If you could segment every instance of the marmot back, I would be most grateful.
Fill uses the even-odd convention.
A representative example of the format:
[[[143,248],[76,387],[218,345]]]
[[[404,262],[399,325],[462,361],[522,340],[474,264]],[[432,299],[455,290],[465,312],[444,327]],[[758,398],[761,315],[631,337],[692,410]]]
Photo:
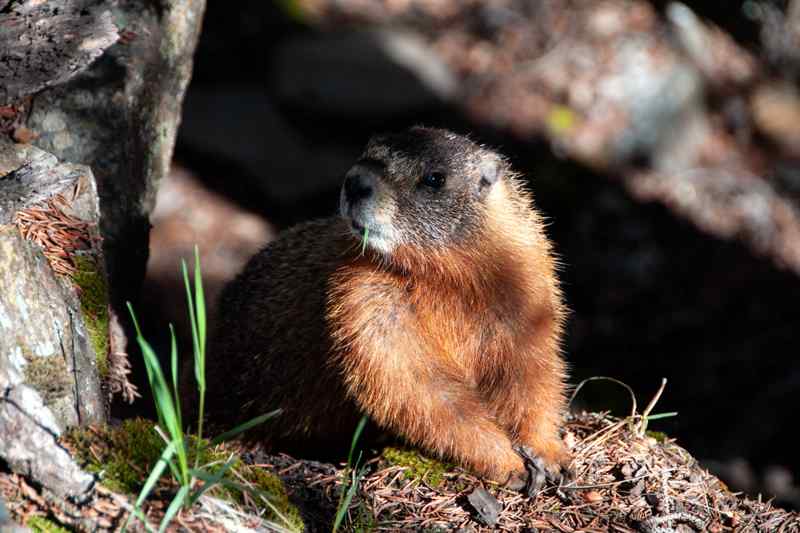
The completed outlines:
[[[340,201],[341,216],[294,226],[256,255],[221,295],[218,324],[208,354],[208,417],[222,430],[278,407],[283,414],[250,431],[249,436],[278,446],[290,440],[316,444],[348,440],[362,412],[384,430],[428,452],[454,461],[496,481],[518,483],[527,477],[525,465],[515,447],[524,446],[552,471],[566,464],[567,455],[558,433],[564,411],[565,367],[559,349],[564,311],[549,242],[531,200],[501,155],[448,131],[416,127],[401,133],[372,137],[359,161],[346,174]]]

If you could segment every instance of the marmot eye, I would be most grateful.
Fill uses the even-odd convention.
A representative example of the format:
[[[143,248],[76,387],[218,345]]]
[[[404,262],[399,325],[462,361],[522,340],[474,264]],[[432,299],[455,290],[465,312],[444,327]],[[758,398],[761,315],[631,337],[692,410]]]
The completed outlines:
[[[444,173],[438,172],[429,172],[424,174],[420,183],[435,190],[440,189],[444,184],[446,180]]]

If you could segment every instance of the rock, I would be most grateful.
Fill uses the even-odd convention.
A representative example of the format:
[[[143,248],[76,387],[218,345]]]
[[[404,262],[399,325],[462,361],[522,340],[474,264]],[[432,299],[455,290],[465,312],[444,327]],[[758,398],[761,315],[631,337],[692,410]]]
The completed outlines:
[[[99,213],[97,193],[92,172],[85,166],[59,163],[55,157],[31,146],[14,145],[3,141],[0,145],[0,436],[0,456],[14,471],[27,476],[61,496],[80,497],[92,485],[93,478],[79,469],[55,439],[67,427],[105,420],[105,401],[98,370],[107,368],[108,332],[107,293],[102,290],[106,285],[97,232]]]
[[[81,165],[61,164],[53,156],[33,147],[0,142],[0,373],[5,373],[11,384],[24,383],[38,391],[47,407],[52,410],[59,428],[105,420],[104,401],[97,370],[105,364],[107,353],[107,301],[101,301],[105,284],[96,225],[99,218],[97,194],[91,170]]]
[[[149,221],[158,183],[168,170],[179,120],[182,98],[191,73],[192,57],[205,5],[204,0],[162,1],[19,0],[0,9],[0,92],[5,120],[12,120],[12,137],[37,146],[0,144],[0,388],[0,457],[13,469],[62,496],[81,497],[92,484],[92,477],[80,471],[55,438],[68,426],[106,420],[102,383],[110,390],[126,390],[127,361],[119,339],[110,347],[109,325],[115,322],[110,303],[120,309],[125,299],[134,297],[143,278],[147,252]],[[115,46],[118,26],[124,39]]]
[[[489,527],[493,527],[498,523],[499,517],[502,507],[498,500],[482,487],[478,486],[467,497],[468,501],[477,513],[479,520]]]
[[[44,3],[31,0],[13,3],[10,9],[0,17],[0,48],[4,50],[0,60],[0,106],[34,93],[46,87],[63,83],[80,72],[96,59],[119,38],[117,28],[113,23],[110,11],[89,0],[51,0]]]
[[[204,0],[150,2],[142,0],[126,2],[101,2],[125,37],[86,70],[75,76],[68,82],[36,94],[27,126],[38,135],[33,143],[62,160],[79,162],[90,166],[98,182],[102,216],[100,222],[111,285],[112,303],[122,316],[124,301],[135,297],[144,275],[148,246],[149,214],[153,207],[158,184],[168,171],[180,116],[182,99],[191,74],[192,58],[205,5]]]
[[[13,522],[6,509],[1,496],[0,499],[0,533],[21,533],[28,532],[30,529],[18,525]]]
[[[90,490],[94,482],[94,478],[80,469],[75,463],[65,449],[58,444],[59,427],[50,411],[44,404],[40,395],[32,388],[22,383],[20,376],[6,370],[0,364],[0,434],[4,435],[0,443],[0,457],[8,463],[12,470],[29,478],[47,488],[60,497],[69,497],[80,499]]]

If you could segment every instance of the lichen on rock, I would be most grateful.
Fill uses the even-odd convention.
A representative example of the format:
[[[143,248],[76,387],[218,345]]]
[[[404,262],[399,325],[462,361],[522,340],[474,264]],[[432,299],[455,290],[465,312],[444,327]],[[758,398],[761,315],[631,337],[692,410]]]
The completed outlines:
[[[52,405],[65,395],[72,384],[67,366],[62,357],[57,356],[47,357],[41,357],[23,354],[27,362],[23,368],[24,381],[38,391],[46,405]]]

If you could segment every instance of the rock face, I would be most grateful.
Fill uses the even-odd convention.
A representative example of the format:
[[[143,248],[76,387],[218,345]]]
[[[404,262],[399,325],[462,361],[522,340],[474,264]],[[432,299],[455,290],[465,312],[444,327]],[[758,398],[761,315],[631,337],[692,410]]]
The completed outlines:
[[[137,293],[144,274],[149,222],[158,183],[168,170],[184,92],[191,73],[192,57],[205,5],[204,0],[172,1],[20,0],[0,3],[0,137],[10,133],[15,140],[36,145],[15,145],[0,139],[0,456],[11,468],[63,496],[78,496],[88,489],[93,479],[80,471],[54,439],[67,427],[105,420],[108,393],[120,392],[131,401],[134,393],[126,378],[128,369],[122,330],[112,308]]]
[[[158,184],[168,171],[184,93],[191,74],[193,52],[198,37],[205,4],[204,0],[151,2],[136,0],[130,2],[101,2],[102,6],[110,11],[112,22],[121,29],[122,41],[110,48],[87,69],[64,84],[51,88],[36,95],[26,126],[36,134],[34,144],[64,160],[89,165],[98,181],[102,217],[100,222],[111,285],[112,304],[123,315],[122,302],[135,297],[144,275],[148,247],[149,215],[154,203]]]
[[[104,402],[99,383],[99,369],[106,372],[108,310],[96,309],[108,302],[88,302],[92,298],[102,301],[106,275],[99,263],[99,237],[96,232],[99,213],[96,189],[91,171],[82,165],[59,164],[53,156],[35,148],[0,144],[0,307],[0,373],[5,373],[11,385],[23,382],[34,388],[52,411],[59,428],[105,419]],[[83,283],[90,273],[97,279],[93,287]]]
[[[62,496],[80,497],[90,486],[93,478],[81,472],[55,440],[60,432],[73,425],[105,421],[107,393],[120,392],[131,401],[134,391],[125,378],[128,371],[124,337],[113,308],[136,294],[142,281],[148,246],[149,218],[159,181],[167,172],[205,4],[204,0],[150,2],[145,0],[125,2],[86,0],[20,0],[0,3],[0,138],[9,133],[15,140],[36,145],[14,145],[0,139],[0,457],[13,469]]]
[[[10,103],[17,99],[34,93],[46,87],[67,81],[102,54],[104,50],[116,42],[118,38],[117,27],[112,23],[110,11],[97,7],[96,3],[85,0],[57,0],[45,2],[24,2],[14,3],[0,22],[0,27],[3,31],[4,54],[0,61],[0,105]]]
[[[75,463],[65,449],[57,443],[59,428],[49,409],[43,404],[41,396],[29,386],[21,383],[15,384],[8,379],[17,379],[21,377],[0,369],[0,434],[4,435],[0,443],[0,456],[8,463],[11,468],[48,488],[61,497],[81,498],[93,486],[94,478],[80,469]]]
[[[59,163],[55,157],[34,147],[0,142],[0,436],[0,455],[14,470],[29,476],[60,495],[79,496],[91,485],[92,477],[81,471],[55,440],[62,430],[70,426],[105,420],[105,404],[100,377],[101,371],[107,373],[108,323],[106,280],[102,266],[97,229],[99,214],[97,191],[91,171],[85,166]]]

